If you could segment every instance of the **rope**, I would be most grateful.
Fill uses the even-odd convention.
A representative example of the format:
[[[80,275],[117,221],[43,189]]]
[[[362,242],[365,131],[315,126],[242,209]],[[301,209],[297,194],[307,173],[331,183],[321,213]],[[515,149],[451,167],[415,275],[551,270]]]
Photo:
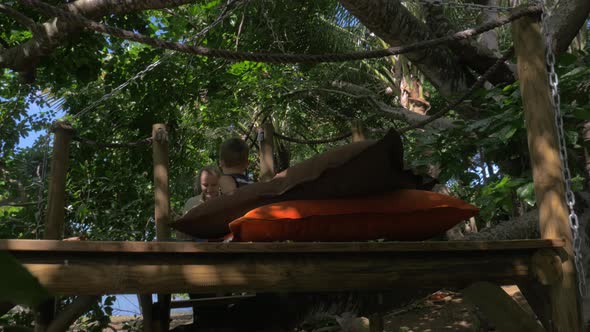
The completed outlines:
[[[274,136],[285,141],[295,143],[311,145],[329,143],[336,142],[347,138],[353,135],[351,132],[347,132],[339,135],[332,138],[313,140],[304,140],[293,138],[288,137],[275,132]]]
[[[419,128],[436,120],[440,118],[452,109],[459,105],[461,103],[478,89],[483,86],[490,76],[506,61],[512,56],[514,52],[514,48],[511,48],[486,71],[483,75],[478,77],[475,83],[471,86],[469,90],[458,99],[445,107],[441,110],[435,113],[427,119],[413,125],[408,126],[400,129],[399,132],[403,133],[413,129]]]
[[[88,105],[78,113],[73,115],[72,118],[80,117],[87,113],[106,100],[117,94],[131,83],[136,80],[144,77],[148,73],[164,62],[171,58],[174,53],[168,52],[170,53],[165,54],[159,59],[149,65],[142,70],[138,72],[132,77],[95,101]],[[221,14],[209,25],[194,35],[187,39],[187,42],[191,42],[196,40],[204,35],[214,27],[220,23],[232,12],[233,8],[230,8],[240,0],[233,0],[227,3],[222,10]]]
[[[35,8],[42,12],[80,25],[88,29],[124,39],[146,44],[158,48],[168,49],[180,52],[237,61],[247,61],[277,63],[303,63],[338,62],[378,58],[416,51],[453,41],[464,40],[506,24],[524,16],[539,15],[543,9],[538,5],[519,8],[513,11],[509,16],[503,17],[474,28],[461,31],[447,36],[419,42],[412,44],[371,51],[342,53],[314,54],[301,54],[259,53],[233,51],[216,49],[199,46],[191,46],[181,43],[166,41],[110,26],[87,19],[83,16],[65,11],[37,0],[19,0],[24,4]]]
[[[72,140],[80,142],[82,144],[84,144],[98,147],[99,148],[129,148],[146,145],[149,145],[153,142],[151,137],[136,141],[132,142],[120,143],[105,143],[92,140],[85,138],[75,134],[72,138]]]

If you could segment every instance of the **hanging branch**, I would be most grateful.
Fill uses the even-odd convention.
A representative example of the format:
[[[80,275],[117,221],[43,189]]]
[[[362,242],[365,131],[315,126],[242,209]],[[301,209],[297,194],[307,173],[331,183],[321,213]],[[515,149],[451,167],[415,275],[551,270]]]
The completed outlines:
[[[506,61],[512,56],[514,52],[514,48],[511,48],[492,66],[481,76],[477,80],[470,88],[469,90],[458,99],[432,115],[427,119],[413,125],[408,126],[399,130],[402,133],[406,132],[410,130],[420,128],[442,117],[448,112],[456,107],[465,100],[478,89],[483,86],[490,76],[498,69],[500,65]]]
[[[0,12],[4,13],[15,20],[18,23],[22,25],[31,31],[35,33],[39,30],[39,25],[31,19],[25,15],[11,7],[7,5],[0,4]]]
[[[70,21],[88,29],[116,37],[149,45],[153,47],[167,49],[185,53],[237,61],[249,61],[273,63],[305,63],[338,62],[368,59],[379,58],[420,50],[424,48],[443,44],[453,41],[463,40],[474,37],[480,34],[506,24],[524,16],[537,15],[543,11],[540,5],[518,8],[509,15],[471,29],[464,30],[447,36],[419,42],[408,45],[370,51],[342,53],[314,54],[288,54],[243,52],[215,49],[199,46],[192,46],[176,42],[165,41],[130,31],[110,26],[90,20],[81,15],[71,13],[37,0],[20,0],[20,2],[35,8],[44,13]]]
[[[275,132],[274,136],[278,138],[289,142],[303,144],[311,145],[329,143],[335,142],[346,139],[347,138],[351,136],[352,134],[351,132],[347,132],[331,138],[324,139],[308,140],[304,140],[288,137]]]

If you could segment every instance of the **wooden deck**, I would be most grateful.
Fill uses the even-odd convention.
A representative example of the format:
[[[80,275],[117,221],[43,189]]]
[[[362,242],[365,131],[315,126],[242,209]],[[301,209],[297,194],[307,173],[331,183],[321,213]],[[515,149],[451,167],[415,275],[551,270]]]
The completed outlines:
[[[540,250],[554,249],[560,251],[565,242],[561,240],[438,242],[332,243],[203,243],[181,242],[102,242],[84,241],[76,242],[45,240],[0,240],[0,250],[9,252],[28,268],[51,292],[63,295],[92,295],[122,293],[174,293],[181,292],[204,293],[244,291],[248,292],[275,291],[327,291],[392,289],[402,287],[464,287],[475,281],[489,281],[498,284],[510,284],[534,280],[531,265],[533,255]]]

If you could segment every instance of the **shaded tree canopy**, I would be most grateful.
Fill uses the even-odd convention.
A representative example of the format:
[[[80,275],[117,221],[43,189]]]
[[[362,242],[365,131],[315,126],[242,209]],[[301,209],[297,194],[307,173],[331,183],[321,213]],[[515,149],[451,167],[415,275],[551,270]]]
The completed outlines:
[[[258,177],[256,127],[270,120],[276,129],[277,166],[284,168],[349,140],[350,121],[361,120],[369,138],[378,138],[388,129],[418,124],[455,101],[513,45],[509,24],[474,38],[423,49],[403,55],[337,63],[272,64],[193,56],[156,48],[83,29],[75,23],[43,14],[20,0],[0,4],[0,211],[0,238],[41,238],[52,144],[48,129],[52,120],[61,116],[71,123],[80,137],[103,143],[139,142],[150,136],[153,123],[167,123],[170,142],[170,188],[173,210],[179,212],[185,200],[192,195],[193,178],[200,167],[217,162],[218,146],[224,138],[243,136],[251,147],[249,174]],[[459,6],[437,6],[428,1],[358,0],[174,0],[50,0],[46,3],[105,24],[163,40],[231,51],[314,54],[372,51],[437,38],[494,20],[507,11],[471,10],[462,5],[512,7],[519,1],[495,0],[458,1]],[[535,204],[520,94],[512,57],[490,76],[486,84],[439,119],[403,134],[407,165],[416,171],[432,175],[449,188],[449,192],[481,208],[475,226],[483,230],[480,237],[489,238],[488,230],[496,224],[504,232],[526,237],[534,233],[522,221],[533,220]],[[154,238],[152,152],[147,144],[124,148],[108,148],[74,141],[71,145],[67,185],[65,237],[83,235],[93,240],[150,240]],[[587,24],[590,2],[586,0],[564,0],[546,5],[553,10],[547,19],[557,60],[566,138],[575,191],[587,195],[590,167],[588,150],[590,139],[590,61]],[[30,147],[18,148],[24,136],[41,131],[41,137]]]
[[[193,176],[199,167],[216,161],[217,146],[223,138],[235,135],[245,136],[256,152],[255,127],[271,119],[279,133],[303,141],[333,137],[347,131],[352,119],[361,119],[374,138],[388,128],[417,124],[458,97],[512,45],[509,25],[470,40],[454,42],[398,56],[352,62],[316,64],[269,64],[246,61],[236,62],[176,53],[84,30],[70,21],[49,17],[20,1],[1,5],[0,62],[3,72],[0,152],[4,189],[2,196],[7,223],[2,224],[5,236],[35,237],[42,215],[49,145],[45,134],[33,147],[22,150],[16,148],[21,136],[45,128],[56,113],[64,112],[82,137],[103,142],[137,141],[149,136],[152,123],[168,123],[171,137],[171,189],[176,210],[189,195]],[[473,11],[468,8],[428,5],[428,1],[342,0],[301,1],[235,0],[231,1],[79,0],[67,3],[55,0],[46,3],[106,24],[164,40],[227,50],[305,54],[356,52],[410,44],[447,35],[494,19],[507,11]],[[533,205],[528,161],[518,88],[512,59],[501,65],[481,90],[426,127],[404,135],[409,166],[434,175],[449,186],[455,194],[482,206],[482,223],[508,219],[517,209],[528,210]],[[148,226],[151,218],[151,156],[146,146],[112,150],[73,143],[68,186],[68,218],[74,221],[66,233],[90,232],[95,239],[145,239],[154,235]],[[587,1],[569,0],[555,7],[548,19],[556,52],[560,55],[560,71],[568,137],[581,185],[585,176],[583,126],[587,116],[587,29],[584,25],[590,8]],[[339,143],[302,145],[276,140],[281,155],[295,163]],[[507,7],[513,3],[497,0],[479,0],[476,5]],[[47,110],[36,115],[26,110],[35,104]],[[257,174],[256,156],[253,152],[251,173]]]

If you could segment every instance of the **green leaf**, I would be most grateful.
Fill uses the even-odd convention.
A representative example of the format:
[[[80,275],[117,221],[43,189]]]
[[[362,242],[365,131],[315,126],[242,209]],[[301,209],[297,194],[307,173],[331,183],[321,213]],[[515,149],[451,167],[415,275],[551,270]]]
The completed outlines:
[[[574,63],[577,59],[577,57],[573,54],[569,53],[565,53],[561,55],[560,55],[558,59],[559,64],[563,66],[568,66]]]
[[[581,73],[586,70],[588,69],[584,67],[578,67],[561,76],[562,79],[565,78],[572,76],[574,76]]]
[[[0,301],[5,301],[28,306],[35,307],[50,297],[49,293],[27,269],[23,266],[12,256],[5,252],[0,252],[0,269],[3,273],[0,273]]]
[[[590,108],[579,108],[574,111],[573,114],[576,119],[585,120],[590,120]]]
[[[511,138],[516,132],[518,128],[514,127],[511,127],[503,136],[504,140],[507,140]]]

